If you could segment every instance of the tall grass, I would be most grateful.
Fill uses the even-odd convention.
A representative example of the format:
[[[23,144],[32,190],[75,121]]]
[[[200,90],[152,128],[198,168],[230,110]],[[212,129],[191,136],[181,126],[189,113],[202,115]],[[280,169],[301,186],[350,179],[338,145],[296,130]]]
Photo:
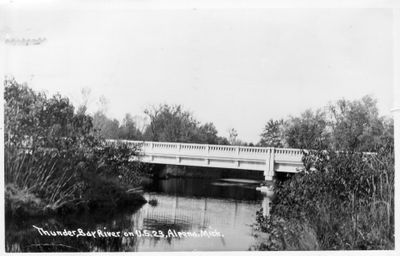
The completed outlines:
[[[5,173],[6,195],[6,210],[12,214],[31,215],[39,215],[54,211],[64,213],[82,210],[92,210],[96,208],[113,208],[120,206],[144,203],[144,198],[137,193],[131,193],[132,189],[140,183],[140,165],[129,161],[132,155],[137,153],[136,149],[123,146],[117,146],[103,147],[89,151],[76,149],[64,151],[60,150],[40,149],[28,152],[20,149],[16,149],[7,145],[5,149]]]
[[[63,162],[55,152],[45,152],[33,155],[27,152],[6,147],[5,154],[5,182],[6,186],[11,186],[27,195],[31,194],[43,199],[43,203],[48,207],[52,209],[56,209],[66,203],[74,200],[78,189],[75,179],[76,176],[74,170],[69,165],[63,165]]]
[[[124,201],[121,199],[130,199],[126,196],[124,180],[129,185],[140,182],[139,172],[136,165],[128,160],[137,155],[137,148],[118,146],[107,146],[104,139],[99,136],[93,125],[93,118],[79,111],[75,113],[74,108],[69,99],[58,95],[49,98],[44,94],[35,92],[25,85],[18,84],[13,78],[5,82],[5,159],[6,209],[20,209],[39,208],[68,210],[81,209],[89,209],[88,205],[97,201]],[[72,203],[80,203],[77,207]],[[122,177],[118,181],[117,177]]]
[[[268,250],[275,249],[281,250],[294,248],[280,241],[286,241],[288,232],[298,222],[305,225],[315,232],[318,243],[318,248],[335,250],[344,249],[350,250],[355,249],[394,249],[394,158],[393,147],[384,147],[375,155],[370,155],[366,157],[360,154],[325,152],[310,153],[310,155],[305,155],[304,161],[307,168],[304,172],[295,175],[289,180],[282,182],[277,182],[275,190],[276,195],[271,211],[271,217],[264,217],[259,214],[257,220],[259,229],[267,233],[275,234],[263,247]],[[302,244],[297,242],[291,244]]]

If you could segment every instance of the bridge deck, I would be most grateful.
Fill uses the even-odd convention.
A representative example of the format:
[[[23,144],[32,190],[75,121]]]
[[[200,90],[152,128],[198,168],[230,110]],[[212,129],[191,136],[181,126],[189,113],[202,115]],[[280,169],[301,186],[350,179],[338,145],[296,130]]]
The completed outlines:
[[[108,140],[109,143],[121,143],[140,148],[140,156],[137,160],[148,163],[209,167],[224,168],[253,170],[256,171],[263,171],[267,179],[270,179],[275,171],[282,172],[297,172],[299,167],[302,167],[302,150],[298,149],[284,148],[231,146],[183,143],[156,142],[144,141],[115,140]]]

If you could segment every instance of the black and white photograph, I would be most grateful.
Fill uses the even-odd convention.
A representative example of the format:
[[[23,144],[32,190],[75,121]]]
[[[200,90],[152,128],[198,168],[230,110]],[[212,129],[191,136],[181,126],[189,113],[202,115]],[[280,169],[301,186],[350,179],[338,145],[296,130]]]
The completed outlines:
[[[2,253],[164,252],[246,252],[250,254],[262,251],[368,251],[394,255],[395,247],[395,214],[395,182],[395,145],[399,147],[400,127],[400,9],[379,5],[333,8],[292,5],[276,8],[239,1],[194,1],[130,0],[72,0],[38,1],[12,0],[0,5],[0,35],[2,71],[2,182]]]

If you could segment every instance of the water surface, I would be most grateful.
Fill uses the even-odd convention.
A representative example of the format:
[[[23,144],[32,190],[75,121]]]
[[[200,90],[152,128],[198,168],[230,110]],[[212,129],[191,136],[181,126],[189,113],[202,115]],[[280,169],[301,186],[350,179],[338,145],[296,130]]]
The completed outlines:
[[[259,182],[247,180],[223,179],[217,180],[207,179],[173,178],[173,179],[153,181],[145,186],[144,196],[150,203],[144,205],[139,208],[133,208],[114,211],[104,211],[97,213],[75,215],[75,216],[40,219],[15,220],[6,220],[6,251],[189,251],[248,250],[255,240],[251,234],[251,226],[254,222],[256,211],[262,207],[263,196],[255,189]],[[98,230],[120,232],[121,237],[95,237],[41,236],[38,231],[32,225],[48,230],[70,231],[81,228],[84,232]],[[202,231],[213,231],[216,236],[190,237],[174,237],[179,232],[190,232],[190,234],[201,234]],[[157,235],[162,234],[166,237],[144,236],[144,229],[150,233],[154,230]],[[124,237],[122,232],[132,232],[133,236]]]

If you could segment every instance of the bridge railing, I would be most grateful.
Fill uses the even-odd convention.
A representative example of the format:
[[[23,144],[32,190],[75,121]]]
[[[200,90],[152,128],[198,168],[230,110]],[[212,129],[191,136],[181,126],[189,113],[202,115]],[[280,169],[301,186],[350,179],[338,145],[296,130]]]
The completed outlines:
[[[182,143],[159,142],[141,141],[118,140],[108,140],[109,143],[123,143],[130,144],[133,146],[140,146],[142,154],[167,154],[193,156],[204,156],[227,157],[243,158],[250,159],[265,160],[271,153],[276,160],[281,161],[301,161],[302,155],[303,155],[302,150],[298,149],[282,148],[260,147],[233,146],[225,145],[214,145],[204,144]]]
[[[284,172],[297,172],[299,167],[302,166],[303,150],[299,149],[287,148],[255,147],[232,146],[184,143],[155,142],[145,141],[111,140],[107,140],[108,143],[127,144],[140,149],[140,153],[142,157],[136,158],[145,162],[168,164],[179,164],[193,166],[208,166],[212,167],[244,169],[260,171],[264,171],[264,175],[268,180],[271,179],[275,171]],[[366,153],[369,155],[374,153]]]
[[[281,148],[274,148],[273,151],[275,161],[291,161],[291,162],[295,161],[299,161],[301,162],[303,155],[303,151],[300,149]]]

